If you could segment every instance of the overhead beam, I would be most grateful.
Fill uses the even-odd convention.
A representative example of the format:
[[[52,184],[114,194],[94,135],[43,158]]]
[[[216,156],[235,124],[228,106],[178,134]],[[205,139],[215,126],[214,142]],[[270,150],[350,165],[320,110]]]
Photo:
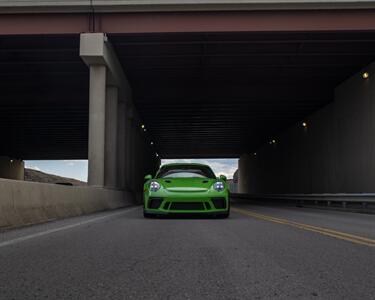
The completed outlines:
[[[95,31],[111,33],[151,33],[194,32],[301,32],[308,31],[312,32],[349,31],[363,31],[375,30],[375,9],[359,10],[303,10],[295,11],[291,10],[279,11],[232,11],[210,12],[171,12],[167,13],[159,12],[137,13],[103,13],[95,15]],[[63,13],[55,14],[17,14],[1,15],[0,22],[0,35],[23,34],[76,34],[93,31],[91,12],[72,14]]]
[[[292,10],[311,9],[315,10],[326,9],[368,9],[375,8],[375,3],[370,0],[329,0],[325,1],[317,0],[302,1],[282,0],[275,1],[275,0],[202,0],[198,1],[194,0],[155,0],[151,1],[139,0],[120,0],[114,1],[104,0],[86,1],[88,0],[62,1],[33,1],[19,0],[16,2],[13,0],[1,0],[0,7],[3,13],[13,13],[17,12],[22,13],[82,13],[89,12],[93,10],[98,13],[107,12],[105,13],[132,12],[149,12],[162,11],[166,12],[185,11],[239,11],[244,10],[248,11],[267,10]]]

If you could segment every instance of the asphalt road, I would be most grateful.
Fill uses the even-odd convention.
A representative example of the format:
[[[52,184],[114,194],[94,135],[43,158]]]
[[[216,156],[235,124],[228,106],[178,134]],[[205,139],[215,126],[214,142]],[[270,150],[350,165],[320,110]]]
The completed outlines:
[[[245,205],[235,207],[229,219],[143,219],[140,207],[100,213],[0,233],[0,299],[204,299],[375,299],[375,215],[369,215],[302,208],[275,208]]]

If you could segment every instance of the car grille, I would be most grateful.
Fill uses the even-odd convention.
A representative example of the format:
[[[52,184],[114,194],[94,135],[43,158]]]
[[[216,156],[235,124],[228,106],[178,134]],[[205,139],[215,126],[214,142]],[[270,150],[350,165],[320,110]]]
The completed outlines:
[[[226,207],[226,203],[225,198],[213,198],[211,199],[216,209],[225,209]]]
[[[165,210],[168,210],[169,208],[170,202],[165,202],[163,206],[164,211]]]
[[[201,202],[172,202],[170,208],[172,210],[204,210],[205,208],[203,203]]]

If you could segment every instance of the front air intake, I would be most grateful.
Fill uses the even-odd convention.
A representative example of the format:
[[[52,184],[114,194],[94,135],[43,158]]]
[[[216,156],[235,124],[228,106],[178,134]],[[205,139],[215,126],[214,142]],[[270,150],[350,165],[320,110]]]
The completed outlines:
[[[173,210],[204,210],[205,208],[203,203],[201,202],[172,202],[170,209]]]
[[[163,200],[163,198],[149,198],[148,207],[150,209],[158,209],[160,206]]]
[[[225,209],[226,207],[226,203],[225,198],[212,198],[211,200],[214,205],[216,209]]]

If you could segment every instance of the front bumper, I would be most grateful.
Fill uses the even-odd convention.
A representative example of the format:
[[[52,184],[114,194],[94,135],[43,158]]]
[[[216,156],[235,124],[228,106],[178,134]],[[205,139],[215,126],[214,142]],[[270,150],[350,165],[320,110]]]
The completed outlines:
[[[229,197],[228,193],[221,193],[209,195],[197,193],[187,193],[183,194],[179,193],[174,193],[171,195],[151,195],[145,199],[144,208],[145,213],[152,214],[158,214],[162,215],[169,214],[224,214],[228,212],[229,208]]]

